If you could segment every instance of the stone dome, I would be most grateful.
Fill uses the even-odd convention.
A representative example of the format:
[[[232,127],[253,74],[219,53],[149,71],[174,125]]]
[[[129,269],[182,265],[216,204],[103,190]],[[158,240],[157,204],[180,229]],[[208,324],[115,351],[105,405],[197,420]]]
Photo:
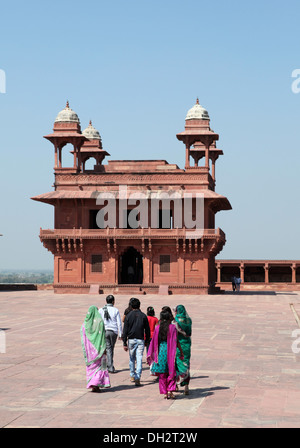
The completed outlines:
[[[87,138],[90,140],[101,140],[101,138],[100,133],[96,130],[92,124],[92,123],[90,120],[88,127],[82,131],[82,134]]]
[[[63,110],[59,112],[55,120],[55,122],[72,122],[79,123],[79,119],[77,114],[69,107],[69,102],[67,102],[66,106]]]
[[[209,120],[209,116],[207,110],[204,109],[199,103],[198,97],[196,103],[190,110],[189,110],[186,116],[186,120],[192,120],[196,119],[201,120]]]

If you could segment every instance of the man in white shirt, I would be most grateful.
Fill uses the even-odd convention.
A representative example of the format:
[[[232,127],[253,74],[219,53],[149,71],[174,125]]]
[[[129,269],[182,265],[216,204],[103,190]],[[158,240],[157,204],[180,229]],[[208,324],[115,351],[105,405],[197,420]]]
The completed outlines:
[[[106,304],[103,308],[99,309],[99,312],[104,321],[106,337],[106,341],[107,349],[106,347],[107,357],[107,365],[109,373],[115,373],[115,369],[113,360],[114,352],[114,348],[117,338],[122,339],[122,324],[120,314],[118,309],[114,307],[115,299],[113,295],[108,295],[106,298]]]

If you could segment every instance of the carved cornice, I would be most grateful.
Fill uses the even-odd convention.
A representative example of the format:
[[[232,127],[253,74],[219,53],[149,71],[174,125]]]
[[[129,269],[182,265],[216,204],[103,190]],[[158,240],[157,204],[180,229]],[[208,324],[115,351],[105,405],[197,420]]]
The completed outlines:
[[[187,184],[199,183],[199,181],[203,181],[204,184],[210,184],[212,180],[211,176],[206,174],[198,174],[186,172],[184,173],[165,172],[163,173],[159,173],[151,174],[147,173],[143,174],[116,173],[94,174],[62,174],[56,173],[55,178],[55,183],[57,186],[68,185],[91,185],[93,186],[108,185],[107,182],[114,182],[115,185],[119,185],[142,184],[140,183],[153,185],[158,184],[164,184],[166,185],[182,183]]]
[[[193,255],[197,254],[201,257],[205,254],[216,256],[222,249],[225,243],[225,238],[219,235],[205,235],[200,239],[193,239],[179,238],[175,235],[173,238],[160,236],[148,238],[135,235],[135,238],[122,236],[121,238],[100,237],[96,238],[91,236],[87,237],[83,236],[79,238],[68,236],[60,236],[56,234],[44,236],[40,235],[40,239],[45,247],[53,254],[59,255],[76,254],[90,252],[90,247],[85,245],[87,241],[103,241],[103,250],[109,255],[114,256],[119,253],[120,247],[118,241],[128,240],[129,245],[131,240],[136,242],[139,251],[143,254],[149,254],[150,257],[160,251],[155,247],[168,239],[169,243],[167,245],[169,252],[178,255]],[[122,244],[122,249],[125,249]]]
[[[106,283],[97,283],[97,286],[99,286],[99,289],[104,288],[117,288],[120,290],[135,287],[140,287],[143,289],[159,289],[160,284],[151,283],[139,284],[134,284],[130,285],[126,284],[110,283],[104,284]],[[180,283],[175,284],[171,283],[169,285],[169,289],[208,289],[209,285],[198,284]],[[89,283],[53,283],[53,288],[75,288],[79,289],[84,288],[84,289],[89,288],[93,284]]]
[[[185,228],[167,229],[143,228],[133,229],[107,228],[105,229],[84,229],[80,228],[66,229],[40,229],[40,238],[43,240],[60,238],[61,239],[105,239],[109,238],[116,239],[150,239],[154,240],[159,239],[182,239],[191,240],[210,239],[220,239],[225,241],[225,233],[220,228],[214,229],[189,229]]]

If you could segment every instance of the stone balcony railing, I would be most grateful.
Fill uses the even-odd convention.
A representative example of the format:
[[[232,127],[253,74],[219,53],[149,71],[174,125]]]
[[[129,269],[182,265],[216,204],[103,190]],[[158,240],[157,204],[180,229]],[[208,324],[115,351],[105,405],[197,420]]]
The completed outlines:
[[[111,228],[107,227],[106,229],[85,229],[81,228],[65,229],[40,229],[40,237],[42,240],[47,239],[60,239],[64,238],[79,239],[105,239],[109,238],[116,239],[124,239],[128,238],[133,239],[139,239],[143,238],[148,239],[165,239],[163,238],[172,239],[199,239],[203,238],[208,239],[216,239],[214,238],[225,240],[225,233],[220,228],[214,229],[188,229],[184,228],[170,229],[141,228],[135,229],[129,229]]]

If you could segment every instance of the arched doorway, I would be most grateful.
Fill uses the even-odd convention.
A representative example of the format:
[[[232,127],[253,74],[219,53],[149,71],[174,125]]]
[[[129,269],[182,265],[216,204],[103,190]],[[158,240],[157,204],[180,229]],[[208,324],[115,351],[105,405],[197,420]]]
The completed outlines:
[[[143,257],[134,247],[129,247],[120,257],[120,284],[143,284]]]

